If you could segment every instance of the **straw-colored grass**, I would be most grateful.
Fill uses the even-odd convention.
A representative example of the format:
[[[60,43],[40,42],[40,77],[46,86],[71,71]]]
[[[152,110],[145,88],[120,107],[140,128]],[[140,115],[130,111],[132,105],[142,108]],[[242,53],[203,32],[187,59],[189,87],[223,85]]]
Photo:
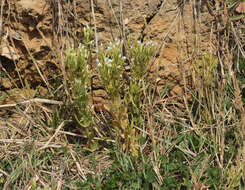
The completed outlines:
[[[158,53],[155,46],[138,42],[127,38],[123,21],[122,1],[120,6],[120,18],[116,18],[120,33],[121,39],[108,45],[104,43],[104,48],[98,47],[98,38],[95,25],[84,30],[83,46],[79,48],[66,51],[58,48],[49,47],[55,52],[60,63],[57,78],[48,81],[45,73],[40,69],[30,51],[27,51],[43,82],[47,87],[49,94],[45,97],[40,97],[31,90],[31,86],[18,75],[22,84],[22,91],[9,90],[1,91],[0,100],[0,189],[167,189],[225,189],[229,190],[244,189],[245,173],[245,113],[243,104],[245,100],[244,88],[245,80],[244,25],[244,14],[234,13],[239,1],[216,1],[205,1],[210,14],[214,20],[210,35],[214,40],[211,44],[212,51],[202,55],[196,48],[188,60],[190,76],[183,75],[182,96],[177,98],[171,96],[169,86],[159,90],[157,83],[158,78],[148,72],[150,67],[154,64]],[[99,78],[107,95],[105,102],[99,103],[94,101],[92,83],[93,77]],[[1,77],[7,77],[13,82],[6,70],[1,65]],[[96,20],[93,0],[91,0],[93,24]],[[198,15],[193,15],[193,21],[198,28]],[[63,28],[58,24],[54,30],[62,32]],[[65,21],[65,15],[58,14],[60,20]],[[179,68],[183,68],[184,61],[180,61]],[[180,11],[183,5],[188,2],[183,1],[179,7]],[[195,48],[202,43],[197,39]],[[181,19],[181,11],[175,19]],[[187,77],[191,78],[191,85],[187,81]],[[111,6],[112,15],[116,16]],[[96,70],[91,66],[97,64]],[[216,18],[219,13],[221,19]],[[231,15],[226,14],[227,9]]]

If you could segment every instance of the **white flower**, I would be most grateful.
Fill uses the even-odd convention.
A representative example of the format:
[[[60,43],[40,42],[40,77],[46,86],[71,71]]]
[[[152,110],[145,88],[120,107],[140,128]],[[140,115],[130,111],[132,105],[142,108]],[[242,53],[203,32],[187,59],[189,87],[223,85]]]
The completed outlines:
[[[73,51],[70,55],[73,57],[76,57],[76,53],[74,52]]]
[[[116,46],[119,46],[121,42],[122,41],[118,40],[116,42]]]
[[[79,43],[79,49],[84,49],[85,47],[83,44]]]
[[[75,82],[76,84],[80,84],[81,82],[81,80],[80,80],[76,78],[75,77]]]
[[[142,45],[142,42],[139,40],[136,42],[141,45]]]
[[[108,46],[107,49],[107,51],[110,51],[112,49],[111,46]]]
[[[85,57],[87,57],[88,53],[87,49],[85,49],[84,52]]]
[[[98,67],[101,67],[102,65],[99,61],[97,64]]]
[[[106,64],[110,67],[111,67],[112,59],[105,57],[105,64]]]
[[[149,41],[144,45],[147,46],[155,46],[154,42],[150,41]]]

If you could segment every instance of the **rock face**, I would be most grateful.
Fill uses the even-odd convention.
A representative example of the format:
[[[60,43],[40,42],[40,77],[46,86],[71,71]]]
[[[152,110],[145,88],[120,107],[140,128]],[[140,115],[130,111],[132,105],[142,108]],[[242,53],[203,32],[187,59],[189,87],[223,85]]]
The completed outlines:
[[[0,52],[2,65],[2,69],[7,71],[17,86],[11,86],[9,82],[1,85],[1,88],[8,89],[16,87],[20,88],[24,86],[24,80],[28,81],[32,88],[48,85],[56,76],[58,69],[62,69],[62,63],[63,53],[67,48],[78,45],[81,41],[83,34],[83,27],[89,26],[93,26],[94,22],[91,7],[90,0],[78,0],[74,1],[56,0],[11,0],[9,4],[5,4],[4,6]],[[172,89],[171,93],[177,96],[181,96],[181,90],[183,75],[190,70],[188,61],[192,55],[194,47],[199,53],[209,51],[209,33],[207,25],[210,21],[207,12],[206,7],[202,5],[193,5],[189,2],[178,0],[167,1],[161,0],[124,0],[122,5],[123,15],[123,21],[125,25],[125,33],[142,41],[152,40],[159,45],[159,55],[151,69],[159,80],[159,86],[169,83]],[[120,31],[118,26],[120,23],[120,0],[94,0],[94,6],[97,30],[99,43],[106,43],[113,39],[120,37]]]

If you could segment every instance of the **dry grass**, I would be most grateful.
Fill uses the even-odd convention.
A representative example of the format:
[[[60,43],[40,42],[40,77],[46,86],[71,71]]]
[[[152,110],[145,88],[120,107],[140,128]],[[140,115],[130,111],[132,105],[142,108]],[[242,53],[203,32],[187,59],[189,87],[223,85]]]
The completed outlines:
[[[206,189],[244,189],[245,173],[245,144],[244,79],[245,66],[244,39],[244,21],[227,16],[228,8],[231,14],[233,9],[228,7],[229,2],[217,1],[216,7],[209,11],[213,19],[213,24],[210,28],[210,51],[202,52],[199,48],[202,42],[198,40],[201,32],[197,7],[193,2],[193,24],[196,35],[193,42],[195,47],[193,51],[188,57],[187,61],[179,60],[179,68],[184,70],[186,61],[191,65],[188,71],[182,70],[183,76],[182,97],[172,97],[167,86],[162,91],[158,90],[156,81],[142,87],[144,94],[141,113],[143,120],[142,127],[134,126],[139,143],[137,156],[133,156],[123,148],[123,142],[116,130],[112,129],[112,113],[108,113],[108,109],[101,112],[94,111],[93,139],[98,145],[94,151],[87,144],[89,138],[84,128],[79,127],[73,118],[74,114],[72,111],[73,99],[65,62],[65,49],[73,44],[68,37],[73,32],[65,30],[69,14],[69,9],[75,11],[73,15],[75,21],[78,21],[75,2],[61,5],[59,1],[52,1],[54,23],[53,28],[54,34],[54,47],[49,46],[57,61],[58,78],[48,81],[48,74],[42,71],[26,45],[28,55],[35,65],[37,71],[48,90],[48,97],[38,97],[38,93],[33,93],[29,84],[24,82],[19,73],[22,91],[18,91],[18,96],[12,90],[1,92],[0,97],[0,127],[0,189],[143,189]],[[118,23],[124,44],[125,55],[128,55],[121,6],[121,16]],[[187,32],[184,39],[179,45],[179,55],[185,54],[185,49],[190,42]],[[181,6],[175,18],[180,20],[178,27],[182,27]],[[91,0],[93,24],[97,23]],[[192,85],[187,82],[187,77],[191,77]],[[2,66],[0,71],[9,76]],[[73,41],[81,41],[73,35]],[[220,17],[215,16],[222,9]],[[67,40],[61,40],[63,36],[67,36]],[[206,1],[210,9],[211,2]],[[115,18],[115,12],[111,10]],[[95,31],[95,39],[98,38]]]

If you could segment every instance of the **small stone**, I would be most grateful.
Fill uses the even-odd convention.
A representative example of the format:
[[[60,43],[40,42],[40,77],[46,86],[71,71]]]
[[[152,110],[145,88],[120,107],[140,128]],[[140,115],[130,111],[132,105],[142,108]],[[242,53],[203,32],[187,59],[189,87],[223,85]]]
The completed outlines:
[[[1,78],[1,83],[3,87],[8,89],[12,87],[13,86],[9,78]]]

